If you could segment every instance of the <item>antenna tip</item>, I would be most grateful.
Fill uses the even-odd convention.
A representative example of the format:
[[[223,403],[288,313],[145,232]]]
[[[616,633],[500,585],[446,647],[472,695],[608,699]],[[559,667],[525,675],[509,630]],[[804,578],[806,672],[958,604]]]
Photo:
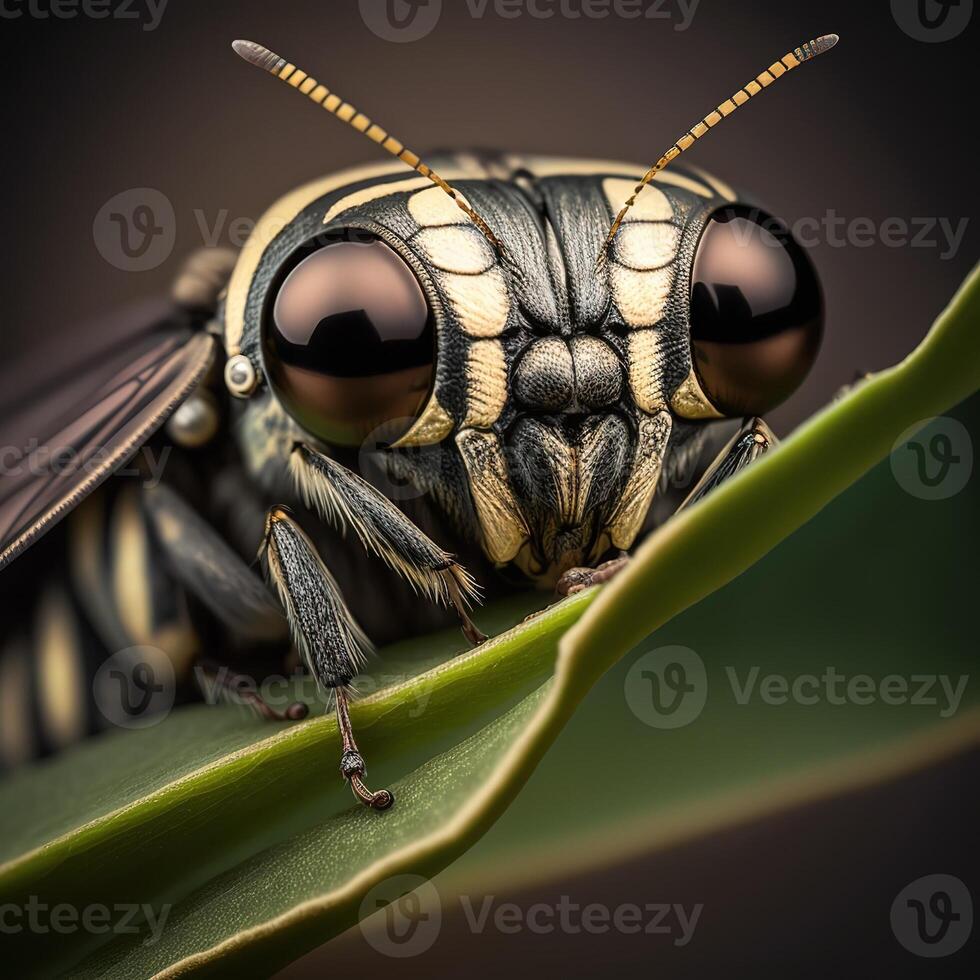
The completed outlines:
[[[232,42],[232,47],[236,54],[252,65],[263,69],[274,74],[286,64],[285,60],[264,46],[252,41],[238,39]]]
[[[822,36],[813,41],[811,45],[814,51],[814,55],[818,55],[830,50],[837,45],[840,39],[839,34],[834,33]]]

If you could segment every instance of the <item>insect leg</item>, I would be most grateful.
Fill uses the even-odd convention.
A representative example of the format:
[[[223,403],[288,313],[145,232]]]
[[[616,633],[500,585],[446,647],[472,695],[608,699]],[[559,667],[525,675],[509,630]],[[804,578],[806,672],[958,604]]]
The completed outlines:
[[[417,528],[404,514],[370,484],[335,461],[307,446],[298,443],[290,457],[290,469],[303,500],[340,531],[351,526],[365,548],[375,553],[419,591],[444,604],[454,606],[460,618],[464,635],[475,645],[487,639],[469,617],[468,605],[478,597],[478,589],[468,572]]]
[[[262,579],[180,495],[163,483],[144,493],[145,510],[164,558],[176,579],[193,594],[226,626],[243,637],[262,640],[284,639],[287,634],[286,624],[276,603]]]
[[[238,674],[211,660],[201,660],[196,667],[206,678],[209,685],[220,694],[224,694],[231,702],[249,705],[263,718],[270,721],[292,721],[304,719],[308,713],[308,706],[302,702],[294,702],[287,707],[285,712],[279,712],[266,702],[252,687],[252,679]]]
[[[699,501],[712,490],[741,471],[745,466],[762,456],[777,444],[778,440],[764,420],[755,417],[747,420],[728,444],[723,448],[714,461],[709,466],[699,481],[678,508],[678,512],[684,508]]]
[[[269,512],[266,523],[263,550],[270,577],[279,594],[296,644],[309,668],[323,688],[335,691],[338,723],[342,739],[341,774],[348,780],[355,795],[367,806],[380,810],[388,809],[395,799],[389,790],[369,791],[363,782],[366,768],[353,736],[348,711],[348,689],[370,643],[349,612],[337,585],[320,558],[312,542],[284,508],[276,507]]]
[[[570,569],[563,574],[556,585],[556,592],[562,596],[571,595],[595,585],[601,584],[611,579],[629,563],[630,559],[629,555],[624,552],[614,559],[605,562],[594,568],[579,567]]]
[[[164,559],[177,581],[231,631],[248,641],[273,641],[287,639],[288,630],[281,612],[263,581],[199,514],[194,511],[177,493],[161,483],[144,494],[145,511]],[[297,720],[306,716],[308,708],[303,702],[293,702],[282,712],[276,711],[235,672],[222,669],[213,661],[201,660],[197,666],[208,682],[249,704],[265,719],[278,721]]]

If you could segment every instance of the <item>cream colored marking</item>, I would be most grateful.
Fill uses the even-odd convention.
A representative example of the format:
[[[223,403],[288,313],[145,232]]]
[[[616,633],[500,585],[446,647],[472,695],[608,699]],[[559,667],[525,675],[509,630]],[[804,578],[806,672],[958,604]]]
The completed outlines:
[[[468,349],[465,372],[467,396],[467,409],[463,425],[486,429],[498,420],[507,398],[507,371],[503,345],[498,340],[477,340]]]
[[[108,578],[103,559],[105,524],[104,497],[94,494],[81,503],[68,518],[68,555],[70,575],[74,592],[103,643],[111,648],[129,645],[121,629],[110,595],[111,583]]]
[[[346,196],[334,204],[325,215],[323,223],[328,224],[345,211],[397,193],[412,191],[422,188],[430,188],[440,194],[462,218],[462,223],[469,225],[466,215],[461,211],[451,198],[447,197],[438,187],[432,187],[430,178],[418,176],[395,182],[371,186]],[[447,179],[457,179],[462,175],[460,171],[447,171]]]
[[[111,570],[116,611],[123,628],[133,644],[152,642],[152,602],[148,587],[149,559],[148,543],[137,491],[128,487],[115,502],[110,524],[110,544]]]
[[[175,676],[180,679],[186,678],[199,658],[200,652],[200,644],[199,639],[191,624],[187,611],[182,601],[177,620],[163,625],[155,635],[154,640],[160,659],[166,661],[172,666]]]
[[[641,329],[628,335],[629,369],[630,387],[637,406],[646,413],[654,414],[666,408],[666,402],[663,390],[663,377],[664,361],[660,348],[660,332],[653,329]]]
[[[82,665],[80,645],[75,618],[63,589],[53,587],[47,591],[39,604],[36,629],[39,685],[38,690],[38,702],[43,726],[49,740],[57,747],[64,747],[80,739],[85,734],[85,720],[84,707],[88,692]]]
[[[422,187],[431,186],[431,182],[426,178],[417,176],[394,182],[373,185],[346,196],[335,203],[326,213],[323,220],[323,224],[328,224],[340,215],[351,209],[391,195],[397,193],[415,190]]]
[[[658,323],[662,316],[671,291],[674,275],[673,266],[648,272],[638,272],[613,263],[610,267],[610,278],[616,303],[626,324],[633,328],[652,326]]]
[[[671,406],[676,413],[683,418],[691,420],[714,419],[726,417],[711,405],[700,384],[693,367],[688,376],[677,389],[671,398]]]
[[[442,441],[453,430],[454,422],[433,394],[422,413],[407,432],[402,437],[392,444],[394,448],[417,446],[432,445]]]
[[[502,565],[511,561],[530,535],[510,486],[503,450],[496,435],[471,429],[462,429],[455,439],[467,470],[471,491],[482,532],[484,550],[491,560]]]
[[[484,338],[499,336],[505,328],[510,308],[510,297],[502,274],[497,267],[480,276],[463,276],[451,273],[442,273],[439,278],[463,331],[471,337]]]
[[[448,272],[466,275],[476,275],[486,272],[496,264],[496,258],[486,238],[472,224],[424,228],[413,240],[413,244],[417,244],[435,267]]]
[[[33,722],[31,716],[31,680],[28,652],[23,641],[18,640],[8,645],[0,656],[0,754],[8,767],[13,767],[27,762],[35,753]]]
[[[673,210],[667,196],[657,187],[648,186],[623,221],[627,224],[638,222],[657,222],[668,221],[673,218]],[[615,213],[621,205],[634,191],[637,182],[628,179],[618,178],[608,178],[603,181],[603,190],[608,204]],[[707,196],[714,196],[709,190]]]
[[[249,288],[264,251],[274,238],[306,207],[318,198],[354,182],[376,178],[390,174],[403,172],[403,166],[397,161],[387,161],[380,164],[350,168],[306,184],[281,197],[262,216],[242,249],[229,283],[225,317],[225,346],[229,356],[239,353],[244,325],[244,314]]]
[[[617,262],[635,271],[649,271],[659,269],[675,261],[680,242],[680,234],[677,228],[667,222],[632,222],[626,221],[614,243],[614,255]]]
[[[437,187],[430,187],[415,194],[409,199],[408,208],[413,218],[423,227],[467,224],[467,217],[450,198]]]
[[[671,416],[666,410],[653,415],[640,416],[638,441],[631,474],[617,510],[606,528],[613,546],[624,550],[631,547],[645,520],[657,486],[665,452],[671,429]]]

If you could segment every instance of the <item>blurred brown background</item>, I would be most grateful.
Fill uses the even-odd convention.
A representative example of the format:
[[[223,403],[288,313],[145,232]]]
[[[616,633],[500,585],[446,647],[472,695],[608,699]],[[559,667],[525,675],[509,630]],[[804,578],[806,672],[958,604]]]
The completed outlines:
[[[834,30],[843,38],[838,50],[775,87],[696,147],[688,159],[755,195],[786,222],[840,216],[860,239],[843,246],[824,240],[811,251],[825,287],[828,315],[826,342],[812,377],[774,421],[783,433],[821,405],[857,372],[897,362],[913,347],[976,260],[978,191],[970,128],[975,121],[977,17],[956,39],[930,44],[899,26],[889,2],[762,0],[641,1],[667,18],[562,17],[560,1],[537,0],[556,16],[503,18],[477,0],[446,0],[432,33],[412,43],[392,43],[369,30],[354,0],[168,1],[156,25],[144,0],[132,4],[143,19],[28,17],[26,0],[5,0],[5,9],[26,13],[2,19],[4,97],[0,106],[5,237],[0,357],[16,356],[35,347],[85,345],[71,327],[168,288],[182,257],[216,232],[216,243],[228,243],[279,194],[322,173],[380,156],[375,148],[237,60],[228,46],[236,36],[261,41],[316,75],[416,149],[465,145],[651,162],[692,123],[801,40]],[[291,977],[397,970],[404,976],[492,976],[521,968],[579,976],[658,965],[660,976],[764,975],[768,961],[778,976],[897,975],[907,966],[925,975],[955,975],[965,964],[902,961],[884,920],[866,928],[852,910],[894,893],[894,882],[943,866],[973,834],[975,756],[882,790],[732,832],[726,840],[682,850],[554,889],[580,900],[636,901],[646,879],[662,881],[665,893],[742,909],[685,961],[662,944],[654,961],[642,941],[525,937],[478,943],[454,920],[437,956],[395,965],[353,938],[292,968]],[[173,206],[175,245],[166,260],[148,271],[124,271],[105,259],[94,243],[93,222],[107,201],[131,188],[157,189]],[[850,831],[856,878],[843,886],[824,859]],[[782,855],[803,834],[812,842],[813,857],[781,870]],[[891,838],[877,832],[894,813],[909,814],[910,800],[918,806]],[[890,239],[919,233],[920,243],[898,245],[873,231],[892,218]],[[754,876],[743,894],[730,892],[739,868]],[[788,906],[789,875],[807,883]],[[717,865],[715,853],[737,861],[730,875]],[[564,0],[566,10],[582,10],[582,0]],[[947,239],[951,228],[964,233],[956,246]],[[915,831],[921,821],[934,829],[926,838]],[[951,811],[943,797],[970,804]],[[528,904],[540,896],[500,896]],[[862,874],[865,862],[879,869],[877,877]]]
[[[598,1],[540,0],[514,19],[497,15],[493,0],[443,0],[440,20],[427,37],[395,44],[371,33],[353,0],[245,0],[205,3],[171,0],[152,14],[146,0],[134,0],[130,10],[143,19],[30,18],[26,0],[6,0],[4,10],[25,14],[2,22],[4,95],[0,115],[6,148],[2,156],[6,257],[2,286],[2,351],[6,356],[56,336],[75,345],[71,327],[168,286],[183,256],[216,232],[218,241],[235,240],[236,221],[256,219],[278,194],[322,173],[378,156],[378,150],[238,61],[228,46],[235,36],[260,40],[324,80],[415,148],[482,146],[651,161],[700,116],[799,41],[833,30],[843,37],[838,50],[776,86],[699,145],[689,159],[752,193],[788,222],[839,215],[858,236],[844,247],[824,241],[811,250],[828,295],[828,337],[813,376],[775,421],[782,432],[825,402],[854,372],[893,364],[913,346],[976,259],[977,229],[968,223],[957,249],[939,225],[923,233],[933,244],[894,246],[869,229],[895,218],[915,234],[912,219],[948,219],[954,229],[977,212],[975,166],[964,132],[973,119],[975,24],[946,43],[923,43],[899,28],[888,3],[750,1],[632,0],[661,18],[625,19],[612,13],[604,18],[562,16]],[[158,189],[174,206],[176,241],[168,260],[150,271],[123,271],[104,259],[93,243],[93,221],[107,200],[134,187]],[[555,11],[551,18],[532,17],[531,9]]]

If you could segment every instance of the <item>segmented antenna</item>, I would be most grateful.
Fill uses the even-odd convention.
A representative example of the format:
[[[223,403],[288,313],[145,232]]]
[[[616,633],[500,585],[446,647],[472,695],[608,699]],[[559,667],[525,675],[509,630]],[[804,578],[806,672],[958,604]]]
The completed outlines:
[[[645,186],[649,183],[675,159],[722,120],[789,71],[831,49],[839,42],[838,34],[829,34],[804,43],[776,62],[706,116],[670,147],[646,173],[614,220],[596,263],[601,264],[609,247],[626,215]]]
[[[502,246],[487,224],[452,186],[430,168],[416,155],[369,118],[303,71],[260,44],[245,40],[235,40],[232,45],[234,51],[247,62],[279,78],[364,135],[441,188],[473,222],[497,250],[502,252]]]

